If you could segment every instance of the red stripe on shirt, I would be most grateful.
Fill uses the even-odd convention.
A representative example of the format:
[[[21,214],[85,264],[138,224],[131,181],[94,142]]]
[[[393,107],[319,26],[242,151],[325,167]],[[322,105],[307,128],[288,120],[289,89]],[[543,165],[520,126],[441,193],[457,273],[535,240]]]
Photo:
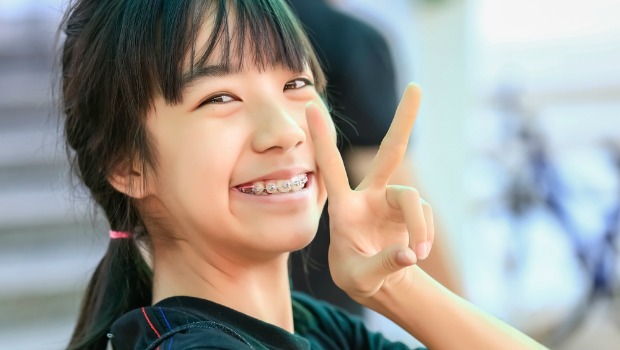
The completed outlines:
[[[154,326],[148,316],[146,312],[144,307],[142,307],[142,312],[152,330],[154,331],[158,338],[159,336],[160,338],[160,334]]]

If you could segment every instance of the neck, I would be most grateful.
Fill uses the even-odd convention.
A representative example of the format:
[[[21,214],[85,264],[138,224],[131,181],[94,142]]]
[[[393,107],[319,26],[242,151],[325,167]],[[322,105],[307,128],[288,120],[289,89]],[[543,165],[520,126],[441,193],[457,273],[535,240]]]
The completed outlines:
[[[191,296],[210,300],[271,324],[278,326],[292,333],[294,333],[291,297],[287,262],[289,253],[258,261],[234,260],[229,257],[239,258],[239,254],[227,255],[226,252],[212,250],[206,255],[198,255],[195,250],[188,247],[179,247],[173,252],[168,252],[160,256],[155,248],[154,271],[153,303],[172,296]]]

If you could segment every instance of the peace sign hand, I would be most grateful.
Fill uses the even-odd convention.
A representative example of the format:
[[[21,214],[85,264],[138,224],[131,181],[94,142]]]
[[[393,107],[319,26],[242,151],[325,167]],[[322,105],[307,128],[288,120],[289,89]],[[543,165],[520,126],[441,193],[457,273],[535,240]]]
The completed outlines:
[[[318,166],[329,196],[330,232],[329,262],[331,275],[335,283],[355,300],[361,301],[376,294],[382,288],[408,280],[412,277],[407,273],[408,267],[427,256],[433,241],[434,232],[431,207],[421,199],[417,191],[413,188],[387,184],[405,155],[411,130],[414,124],[421,97],[420,88],[411,83],[406,89],[391,125],[373,161],[370,171],[358,187],[351,190],[343,162],[329,129],[327,114],[316,105],[310,104],[306,111],[310,133],[314,143]]]

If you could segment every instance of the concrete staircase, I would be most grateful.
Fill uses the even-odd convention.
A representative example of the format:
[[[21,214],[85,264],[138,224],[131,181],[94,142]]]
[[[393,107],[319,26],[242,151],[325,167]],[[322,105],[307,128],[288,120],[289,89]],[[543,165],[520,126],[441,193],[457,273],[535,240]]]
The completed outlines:
[[[60,134],[62,128],[52,98],[52,66],[57,18],[33,15],[32,17],[10,20],[0,18],[0,336],[2,349],[61,349],[65,347],[70,336],[86,281],[105,250],[107,228],[100,218],[96,218],[83,190],[71,184],[68,167]]]

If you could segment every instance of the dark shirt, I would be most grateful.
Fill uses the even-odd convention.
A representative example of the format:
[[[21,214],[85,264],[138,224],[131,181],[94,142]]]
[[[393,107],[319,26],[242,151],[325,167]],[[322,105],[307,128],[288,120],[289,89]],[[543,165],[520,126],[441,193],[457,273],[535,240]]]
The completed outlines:
[[[293,310],[295,334],[290,333],[283,329],[208,300],[184,296],[167,298],[152,306],[134,310],[124,315],[112,325],[111,339],[114,349],[131,350],[158,349],[162,350],[175,349],[224,349],[231,350],[254,349],[311,349],[315,350],[378,349],[394,350],[409,349],[406,345],[386,340],[381,334],[368,331],[360,320],[333,306],[297,292],[293,292]]]

